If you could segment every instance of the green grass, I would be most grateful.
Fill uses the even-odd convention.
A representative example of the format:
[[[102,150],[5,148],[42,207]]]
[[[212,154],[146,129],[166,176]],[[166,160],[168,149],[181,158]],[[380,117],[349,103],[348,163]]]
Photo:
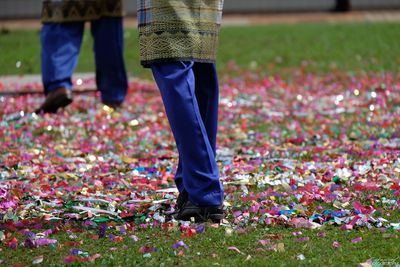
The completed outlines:
[[[45,225],[41,231],[45,229],[59,229],[60,232],[53,234],[49,238],[58,240],[57,245],[32,249],[25,248],[21,246],[26,237],[15,231],[12,236],[18,239],[19,247],[14,250],[7,248],[0,243],[0,260],[7,266],[18,264],[22,266],[32,265],[32,261],[35,257],[43,256],[42,266],[58,266],[63,264],[65,258],[70,255],[70,249],[78,249],[90,256],[97,254],[102,256],[94,261],[96,266],[207,266],[245,266],[249,264],[256,266],[355,266],[370,259],[377,263],[383,264],[373,266],[398,266],[400,262],[400,231],[391,229],[381,231],[375,228],[371,229],[364,227],[348,231],[341,230],[338,226],[326,225],[318,229],[302,229],[288,228],[281,226],[262,226],[233,229],[226,226],[215,228],[207,224],[205,232],[188,237],[181,232],[178,226],[171,227],[172,230],[162,230],[158,227],[151,229],[129,229],[125,235],[115,229],[116,223],[111,223],[104,238],[93,239],[98,233],[98,226],[84,228],[78,223],[70,223],[66,225]],[[382,217],[388,217],[392,221],[400,220],[400,211],[385,207],[380,207],[384,210]],[[144,246],[157,249],[146,256],[140,252],[140,248]],[[189,248],[172,249],[173,244],[182,240]],[[94,264],[87,262],[74,262],[73,266],[85,266]],[[110,241],[109,234],[122,238],[120,242]],[[268,240],[271,242],[265,246],[261,245],[259,240]],[[354,244],[351,240],[362,237],[360,242]],[[340,248],[333,247],[333,242],[340,242]],[[135,235],[140,239],[136,242],[129,236]],[[299,241],[300,237],[308,237],[309,241]],[[228,247],[236,247],[240,252],[229,250]],[[298,255],[303,255],[305,259],[299,260]],[[285,249],[279,250],[275,249],[279,245]],[[293,235],[300,232],[300,235]]]
[[[62,246],[57,248],[49,247],[31,250],[22,248],[14,250],[6,250],[6,265],[10,266],[17,263],[24,265],[31,265],[33,257],[44,255],[43,266],[56,266],[62,264],[65,257],[69,255],[70,249],[76,248],[91,255],[98,253],[103,257],[96,259],[96,265],[109,266],[209,266],[244,266],[249,265],[264,266],[355,266],[372,258],[375,262],[399,264],[400,234],[395,232],[382,233],[376,230],[370,230],[366,229],[347,232],[340,230],[336,227],[329,227],[316,230],[308,230],[288,229],[280,227],[247,229],[245,233],[234,233],[228,236],[224,228],[215,229],[207,228],[205,233],[196,235],[190,238],[182,237],[180,232],[176,231],[145,230],[134,233],[141,239],[135,242],[127,235],[121,243],[114,243],[108,238],[97,240],[89,239],[87,233],[76,233],[77,238],[71,240],[66,233],[57,234],[57,238]],[[284,251],[274,251],[262,246],[258,241],[270,239],[273,244],[284,244]],[[151,253],[151,257],[145,257],[138,251],[141,246],[155,247],[158,251]],[[189,248],[173,250],[172,245],[182,239]],[[309,242],[300,242],[296,240],[300,236],[294,236],[293,232],[302,231],[302,236],[311,238]],[[354,245],[350,240],[362,236],[362,241]],[[83,241],[82,245],[74,246],[67,243],[69,241],[79,242]],[[341,248],[335,248],[331,245],[335,240],[341,244]],[[242,253],[228,250],[232,246],[237,247]],[[297,259],[298,254],[303,254],[305,258],[302,262]],[[88,263],[75,263],[74,266],[91,265]],[[280,236],[281,240],[273,240],[272,235]],[[326,237],[317,236],[322,232],[326,233]],[[184,256],[177,255],[183,249]]]
[[[396,72],[400,70],[400,43],[396,36],[400,36],[400,23],[354,23],[352,24],[309,24],[287,25],[250,26],[223,27],[219,51],[219,68],[223,69],[229,61],[234,61],[243,67],[260,68],[275,72],[281,72],[287,69],[303,66],[307,71],[322,73],[329,72],[332,68],[336,68],[347,71],[391,71]],[[0,74],[25,74],[40,73],[40,50],[39,31],[9,31],[3,30],[0,36],[0,50],[2,54],[0,58]],[[136,76],[149,76],[149,72],[140,67],[139,60],[137,31],[133,29],[125,29],[125,53],[126,63],[129,73]],[[93,72],[94,62],[92,51],[92,40],[88,29],[84,38],[79,64],[77,68],[77,72]],[[16,61],[22,61],[21,68],[16,68]]]
[[[228,27],[223,30],[221,40],[220,59],[223,64],[230,59],[237,61],[240,65],[247,66],[256,63],[261,67],[269,66],[277,71],[283,68],[291,68],[303,65],[309,72],[326,73],[336,66],[339,69],[349,71],[399,71],[400,55],[400,45],[394,36],[400,33],[399,24],[390,24],[384,23],[378,24],[360,23],[358,24],[316,24],[280,25],[249,27]]]

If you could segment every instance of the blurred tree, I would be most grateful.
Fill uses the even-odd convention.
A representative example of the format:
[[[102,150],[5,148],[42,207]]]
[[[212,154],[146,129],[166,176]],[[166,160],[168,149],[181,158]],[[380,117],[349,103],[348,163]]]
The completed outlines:
[[[349,0],[336,0],[336,5],[334,11],[341,12],[346,12],[351,10],[351,1]]]

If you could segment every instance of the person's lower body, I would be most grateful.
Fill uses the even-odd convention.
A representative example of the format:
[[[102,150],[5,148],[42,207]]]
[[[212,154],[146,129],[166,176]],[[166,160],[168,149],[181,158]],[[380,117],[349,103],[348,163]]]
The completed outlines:
[[[41,32],[41,40],[42,50],[41,54],[42,70],[42,78],[46,99],[43,105],[39,108],[38,112],[55,112],[60,108],[72,103],[71,91],[73,87],[71,78],[77,64],[84,31],[84,22],[71,22],[69,23],[44,23]],[[127,79],[123,55],[123,31],[122,18],[103,18],[92,22],[92,33],[94,40],[94,50],[96,62],[96,76],[97,86],[101,93],[103,102],[121,104],[126,96],[127,90]]]
[[[128,84],[123,52],[124,50],[123,19],[118,17],[114,18],[108,17],[110,18],[103,18],[92,22],[92,28],[91,28],[94,41],[93,49],[94,49],[96,68],[96,80],[97,86],[101,94],[101,98],[103,103],[113,107],[116,107],[122,104],[127,94]]]
[[[179,211],[178,219],[188,219],[192,216],[198,219],[204,219],[221,220],[222,216],[223,189],[219,179],[219,173],[216,161],[216,141],[218,117],[218,81],[214,63],[200,63],[188,61],[173,61],[175,62],[156,63],[151,65],[152,71],[161,93],[172,131],[174,135],[179,153],[179,162],[175,181],[181,197],[178,207]]]

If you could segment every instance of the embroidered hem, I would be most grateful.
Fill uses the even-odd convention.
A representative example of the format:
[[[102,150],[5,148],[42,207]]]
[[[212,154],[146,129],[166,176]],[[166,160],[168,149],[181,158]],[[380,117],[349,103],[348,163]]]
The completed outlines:
[[[222,14],[223,0],[182,0],[178,1],[170,0],[139,0],[138,5],[138,19],[139,31],[140,57],[142,65],[148,66],[149,62],[163,62],[167,61],[188,59],[199,62],[215,62]]]
[[[85,21],[96,20],[102,17],[123,17],[123,5],[122,0],[64,0],[60,1],[44,0],[42,7],[42,23],[53,22],[70,22]]]

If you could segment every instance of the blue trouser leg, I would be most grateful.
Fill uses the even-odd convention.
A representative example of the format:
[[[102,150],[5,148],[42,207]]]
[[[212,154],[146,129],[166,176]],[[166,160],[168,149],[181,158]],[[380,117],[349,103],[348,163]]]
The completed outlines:
[[[174,179],[174,180],[179,192],[181,193],[181,192],[185,191],[185,189],[183,183],[183,175],[182,160],[180,156],[179,157],[178,166],[176,172]],[[177,141],[177,147],[179,146]]]
[[[71,78],[77,63],[84,29],[84,22],[76,22],[72,23],[44,23],[41,32],[41,54],[42,76],[43,83],[46,94],[51,91],[63,87],[68,89],[72,89],[72,83]]]
[[[219,89],[218,78],[216,70],[215,64],[205,63],[196,63],[193,67],[195,77],[195,92],[201,116],[206,129],[208,138],[213,151],[216,157],[216,142],[218,126],[218,116],[219,94]]]
[[[214,149],[210,142],[208,135],[199,107],[196,95],[196,80],[206,79],[206,77],[196,77],[195,65],[200,63],[176,61],[178,62],[170,62],[153,64],[152,67],[153,74],[161,93],[165,107],[166,112],[175,138],[180,156],[182,173],[182,190],[188,192],[190,200],[196,205],[201,206],[217,206],[222,204],[223,196],[223,189],[219,179],[219,173],[217,164],[215,158],[215,144]],[[215,105],[209,109],[216,109]],[[203,90],[199,89],[199,93]]]
[[[214,153],[214,157],[216,154],[216,142],[218,123],[219,88],[217,74],[215,64],[205,63],[194,63],[193,70],[195,77],[195,93],[200,112],[207,134],[209,141]],[[180,157],[175,177],[175,182],[180,192],[184,190],[183,183],[182,161]]]
[[[123,22],[122,18],[115,18],[107,17],[92,22],[92,33],[94,40],[94,48],[96,67],[96,80],[98,88],[101,93],[102,100],[106,102],[122,102],[126,97],[128,85],[127,77],[123,55],[123,48],[124,44],[123,39]]]

